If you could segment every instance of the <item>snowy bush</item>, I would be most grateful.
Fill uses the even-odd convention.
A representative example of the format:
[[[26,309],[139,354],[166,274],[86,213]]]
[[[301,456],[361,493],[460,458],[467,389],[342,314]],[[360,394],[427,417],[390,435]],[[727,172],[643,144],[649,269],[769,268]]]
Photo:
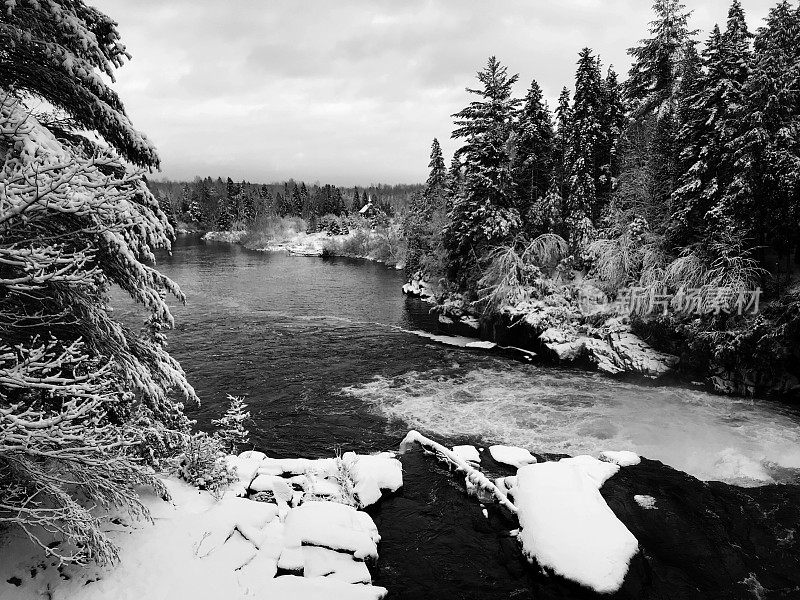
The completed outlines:
[[[211,436],[204,432],[200,432],[191,436],[188,441],[184,453],[180,459],[179,468],[179,474],[184,480],[200,489],[208,491],[217,497],[227,486],[238,480],[235,469],[230,467],[225,460],[226,454],[223,447],[223,442],[215,436]]]
[[[238,448],[250,443],[249,432],[245,426],[246,422],[251,420],[251,415],[242,397],[237,397],[228,395],[229,406],[224,415],[219,419],[212,420],[212,424],[218,429],[215,435],[221,440],[224,447],[229,453],[237,453]]]

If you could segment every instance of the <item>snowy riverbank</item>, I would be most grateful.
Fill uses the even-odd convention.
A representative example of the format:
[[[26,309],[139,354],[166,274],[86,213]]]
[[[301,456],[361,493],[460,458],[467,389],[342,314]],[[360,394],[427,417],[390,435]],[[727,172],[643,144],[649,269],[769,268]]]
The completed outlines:
[[[105,567],[60,565],[20,532],[5,538],[0,549],[0,598],[19,600],[38,598],[80,600],[180,598],[195,600],[255,598],[378,600],[386,596],[386,589],[373,585],[368,565],[375,562],[380,537],[373,521],[361,508],[379,501],[384,492],[396,492],[402,485],[401,464],[389,453],[363,457],[348,453],[341,457],[321,460],[267,458],[260,452],[248,452],[226,459],[236,469],[239,480],[218,499],[170,476],[163,480],[171,498],[168,502],[145,489],[139,493],[154,522],[133,521],[126,515],[108,514],[106,530],[119,549],[119,564]]]
[[[383,528],[404,531],[408,523],[387,521],[395,504],[414,505],[406,496],[405,466],[423,460],[434,466],[421,452],[447,463],[452,470],[439,471],[479,505],[483,529],[496,522],[491,515],[501,511],[512,528],[506,535],[514,541],[515,553],[528,559],[533,597],[608,598],[657,598],[766,597],[766,591],[779,595],[800,585],[800,548],[791,531],[800,516],[800,486],[774,485],[746,490],[720,483],[706,483],[630,452],[606,451],[594,456],[532,455],[527,449],[501,445],[479,448],[468,444],[446,447],[412,430],[400,444],[400,454],[345,455],[323,459],[273,459],[253,450],[226,459],[237,471],[238,479],[219,499],[171,477],[163,480],[172,498],[168,502],[146,490],[139,491],[154,523],[131,521],[127,515],[108,515],[105,529],[120,549],[118,564],[105,567],[59,565],[19,532],[5,538],[0,547],[0,599],[24,600],[39,598],[79,600],[182,598],[194,600],[261,598],[381,600],[391,591],[381,585],[381,571],[376,568]],[[397,593],[402,595],[404,582],[391,575]],[[394,574],[403,564],[384,565]],[[426,546],[418,544],[415,551],[425,556]],[[455,545],[450,552],[469,552]]]

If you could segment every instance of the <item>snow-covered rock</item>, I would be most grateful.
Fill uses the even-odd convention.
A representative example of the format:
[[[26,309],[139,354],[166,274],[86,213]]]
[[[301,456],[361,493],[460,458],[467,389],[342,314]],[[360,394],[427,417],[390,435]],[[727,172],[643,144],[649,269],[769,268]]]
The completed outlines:
[[[373,455],[358,455],[349,451],[342,456],[342,460],[354,484],[354,490],[358,498],[359,504],[362,508],[375,503],[381,498],[383,491],[394,492],[401,488],[403,483],[402,474],[402,464],[396,459],[392,453],[384,453]]]
[[[601,593],[613,593],[621,587],[631,560],[638,550],[638,541],[613,513],[599,492],[600,486],[618,466],[586,456],[573,459],[527,465],[518,470],[518,484],[514,491],[521,529],[519,538],[525,555],[531,560],[561,576]]]
[[[288,503],[292,500],[293,491],[287,480],[279,476],[260,472],[250,484],[249,487],[252,492],[272,492],[276,498]]]
[[[376,526],[369,515],[344,504],[324,501],[310,501],[290,510],[285,519],[284,539],[287,546],[298,548],[304,545],[311,545],[349,552],[359,559],[377,559],[377,544],[380,539]]]
[[[353,584],[368,584],[372,582],[370,573],[365,563],[356,559],[350,554],[315,546],[303,546],[301,550],[303,557],[303,573],[305,577],[327,577]]]
[[[495,461],[517,468],[527,464],[536,462],[536,458],[526,449],[514,446],[498,445],[489,446],[489,453]]]
[[[640,455],[630,451],[602,451],[600,454],[600,459],[605,461],[614,463],[622,467],[638,465],[641,461]]]
[[[479,452],[475,446],[469,445],[458,445],[453,447],[453,451],[459,456],[465,460],[476,464],[480,463],[480,456]]]

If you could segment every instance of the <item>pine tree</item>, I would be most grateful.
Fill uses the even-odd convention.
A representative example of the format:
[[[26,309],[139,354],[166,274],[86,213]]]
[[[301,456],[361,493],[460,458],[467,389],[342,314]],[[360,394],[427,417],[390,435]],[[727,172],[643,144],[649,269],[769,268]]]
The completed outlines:
[[[609,204],[614,188],[614,184],[621,168],[621,159],[618,146],[626,121],[626,111],[622,96],[621,88],[617,80],[617,76],[613,67],[609,67],[603,86],[603,107],[601,121],[602,135],[598,149],[598,161],[600,165],[600,178],[598,182],[598,196],[601,207]]]
[[[0,28],[0,169],[2,173],[0,307],[0,528],[18,527],[58,562],[108,564],[120,558],[97,509],[146,516],[136,488],[145,484],[163,495],[166,490],[154,471],[168,455],[180,449],[191,424],[173,398],[196,402],[196,396],[178,362],[165,351],[163,331],[173,325],[165,293],[186,300],[176,284],[153,268],[155,249],[169,249],[172,229],[146,183],[144,173],[131,165],[155,168],[160,164],[155,148],[132,125],[117,94],[107,84],[128,55],[114,20],[79,0],[64,2],[5,2]],[[114,286],[126,293],[149,315],[142,331],[116,320],[107,291]],[[43,100],[68,118],[54,122],[35,116]]]
[[[176,226],[176,222],[172,205],[171,198],[167,195],[161,193],[158,197],[158,203],[160,208],[166,217],[171,226],[174,227]]]
[[[746,103],[743,128],[727,147],[734,161],[733,178],[729,190],[736,220],[759,250],[763,262],[765,247],[772,246],[779,256],[788,258],[795,251],[795,261],[800,260],[800,138],[800,22],[800,8],[793,8],[789,2],[783,1],[769,11],[765,24],[755,37],[752,69],[745,89]],[[788,271],[792,266],[780,266]]]
[[[448,273],[451,279],[463,285],[477,275],[478,259],[487,253],[492,246],[506,240],[516,232],[521,224],[519,214],[514,206],[516,198],[510,171],[510,158],[508,152],[508,141],[515,112],[520,101],[511,97],[513,84],[519,79],[517,75],[509,76],[505,67],[494,57],[490,57],[485,68],[476,75],[483,87],[479,89],[466,88],[468,92],[480,97],[454,116],[456,127],[451,137],[465,139],[465,143],[457,153],[465,158],[463,191],[454,199],[449,222],[444,232],[444,242],[449,255]]]
[[[204,222],[203,216],[203,212],[200,201],[200,197],[197,189],[195,189],[191,196],[188,214],[190,220],[197,224]]]
[[[515,125],[514,154],[511,165],[512,173],[518,194],[517,209],[527,222],[534,204],[546,194],[551,183],[553,171],[554,133],[552,119],[538,83],[534,80],[529,88]]]
[[[572,124],[572,108],[570,104],[569,91],[565,86],[558,97],[558,106],[556,110],[556,126],[553,147],[553,180],[559,196],[566,197],[568,189],[567,151],[569,147],[570,131]]]
[[[447,196],[447,207],[448,211],[451,209],[455,198],[462,193],[463,181],[463,167],[459,156],[456,152],[452,158],[448,169],[446,182]]]
[[[578,227],[582,232],[586,230],[585,221],[596,222],[603,208],[602,198],[598,195],[602,174],[602,149],[606,134],[603,130],[604,98],[604,87],[600,73],[599,64],[589,48],[584,48],[579,55],[574,101],[571,112],[566,152],[567,191],[565,216],[570,232],[571,242],[576,245],[578,239],[584,237],[582,233],[577,235]]]
[[[217,428],[215,435],[221,440],[226,451],[234,454],[238,452],[241,447],[250,443],[249,432],[246,428],[246,423],[251,420],[251,414],[247,409],[247,405],[242,397],[237,397],[229,395],[227,397],[229,404],[228,408],[225,413],[221,418],[212,420],[212,424]]]
[[[749,33],[739,0],[734,0],[729,12],[728,22],[724,35],[716,26],[704,50],[705,73],[699,83],[700,91],[690,98],[691,104],[687,112],[688,120],[681,132],[681,137],[688,142],[683,155],[686,167],[678,188],[672,196],[676,209],[676,230],[682,242],[693,236],[708,244],[737,230],[742,221],[736,219],[736,196],[731,187],[736,175],[736,161],[731,144],[742,135],[746,118],[746,103],[745,90],[752,60]]]
[[[652,7],[656,17],[650,24],[650,37],[641,41],[639,46],[628,49],[633,61],[625,87],[626,97],[632,108],[632,127],[638,129],[628,137],[637,140],[640,147],[630,149],[645,159],[643,166],[640,162],[631,162],[632,168],[638,169],[640,173],[629,173],[626,178],[636,180],[652,191],[648,213],[652,215],[660,213],[660,220],[665,220],[671,212],[669,208],[669,199],[676,187],[679,174],[679,156],[681,148],[678,135],[681,125],[679,102],[687,95],[689,83],[697,69],[697,54],[693,37],[697,32],[688,29],[688,20],[691,14],[679,0],[656,0]]]
[[[440,145],[435,137],[431,147],[429,166],[430,171],[426,184],[424,194],[426,198],[435,202],[437,199],[444,198],[447,185],[446,180],[447,176],[446,169]]]

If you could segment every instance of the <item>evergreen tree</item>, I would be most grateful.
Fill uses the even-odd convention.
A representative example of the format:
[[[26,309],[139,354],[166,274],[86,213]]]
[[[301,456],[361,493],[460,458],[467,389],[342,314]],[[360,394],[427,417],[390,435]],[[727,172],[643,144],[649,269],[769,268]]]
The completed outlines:
[[[603,199],[598,193],[603,171],[602,150],[606,135],[603,129],[604,103],[604,87],[600,73],[599,64],[589,48],[585,48],[580,52],[576,76],[574,101],[572,107],[566,155],[566,168],[568,176],[566,205],[568,225],[573,246],[580,245],[579,241],[585,237],[587,220],[592,223],[596,222],[603,208]]]
[[[447,174],[446,184],[447,188],[447,207],[449,211],[452,207],[454,199],[462,193],[463,177],[463,168],[460,158],[456,152],[452,158]]]
[[[120,558],[103,520],[105,512],[146,516],[138,495],[143,485],[165,493],[157,472],[163,458],[180,449],[191,425],[174,399],[197,400],[179,364],[166,352],[164,331],[173,325],[165,294],[185,299],[178,286],[153,267],[155,249],[169,249],[172,229],[136,165],[155,169],[160,163],[154,147],[132,125],[118,96],[107,84],[128,55],[114,20],[79,0],[57,2],[5,2],[0,27],[0,171],[2,175],[0,213],[0,374],[0,528],[18,528],[46,551],[47,562],[108,565]],[[143,330],[115,320],[108,292],[113,286],[127,294],[148,314]],[[36,117],[43,100],[67,117],[56,122]]]
[[[547,192],[553,176],[553,157],[554,135],[552,119],[538,83],[534,79],[527,93],[516,122],[514,155],[511,164],[512,174],[518,194],[517,208],[526,221],[537,200],[541,199]]]
[[[652,191],[650,202],[655,210],[648,211],[651,215],[661,213],[661,221],[670,215],[669,198],[676,187],[679,174],[679,157],[681,146],[678,135],[681,125],[679,101],[687,95],[688,84],[697,70],[697,54],[693,37],[696,32],[688,29],[688,20],[691,14],[679,0],[656,0],[652,7],[656,17],[650,24],[650,37],[641,41],[639,46],[628,49],[633,61],[625,87],[626,97],[632,108],[632,126],[639,130],[629,138],[637,140],[640,146],[631,150],[644,158],[644,164],[637,162],[629,164],[641,171],[637,174],[629,174],[628,179],[636,179]]]
[[[556,190],[562,199],[567,196],[568,188],[567,152],[569,146],[572,111],[570,103],[570,92],[565,86],[560,94],[556,111],[556,125],[554,141],[553,162],[553,184],[550,191]]]
[[[357,212],[361,207],[361,198],[359,193],[358,188],[354,188],[354,194],[353,199],[351,205],[351,212]]]
[[[222,441],[224,450],[230,453],[236,454],[244,446],[250,443],[249,432],[246,427],[246,423],[251,420],[251,414],[247,409],[247,405],[242,397],[236,397],[229,395],[227,397],[229,404],[228,408],[225,413],[221,418],[212,420],[212,424],[217,428],[215,435]]]
[[[161,193],[158,197],[158,203],[160,208],[166,217],[171,226],[174,227],[176,226],[176,222],[172,205],[171,199],[168,195]]]
[[[681,132],[681,137],[688,142],[683,155],[687,166],[673,197],[676,213],[676,229],[681,241],[686,242],[693,237],[704,241],[707,245],[740,229],[741,221],[736,219],[736,194],[731,187],[736,176],[736,158],[731,150],[735,140],[741,137],[746,119],[746,87],[751,65],[750,35],[739,0],[734,0],[730,10],[725,34],[715,27],[704,50],[705,74],[701,77],[699,92],[690,98],[691,104],[687,112],[688,120]]]
[[[290,214],[293,216],[297,216],[301,215],[302,211],[303,204],[303,200],[301,196],[299,187],[296,185],[293,186],[291,197],[291,201]]]
[[[191,192],[190,188],[188,184],[183,184],[182,189],[180,211],[183,215],[188,214],[190,208],[191,196]]]
[[[447,185],[446,180],[447,176],[446,169],[440,145],[435,137],[431,147],[429,166],[429,176],[426,183],[424,194],[426,198],[430,200],[442,198],[444,197]]]
[[[598,159],[601,174],[598,183],[598,196],[601,206],[607,205],[610,201],[616,179],[619,174],[621,166],[621,159],[618,146],[626,120],[626,112],[621,91],[615,71],[610,67],[604,82],[603,91],[603,108],[601,124],[603,134],[598,147]]]
[[[195,189],[191,196],[188,214],[190,220],[197,224],[203,223],[203,212],[200,201],[200,197],[197,189]]]
[[[519,214],[514,206],[516,198],[510,171],[510,158],[508,152],[508,141],[516,109],[520,101],[511,97],[512,86],[519,79],[517,75],[508,76],[506,68],[494,57],[490,57],[485,68],[476,75],[483,88],[466,90],[480,97],[454,116],[456,127],[451,137],[465,139],[465,143],[457,153],[465,158],[465,178],[462,193],[455,197],[448,224],[444,232],[444,241],[449,257],[449,276],[463,285],[477,275],[478,259],[487,253],[491,247],[506,240],[516,232],[521,224]]]
[[[736,221],[744,225],[748,238],[758,247],[763,263],[765,247],[771,246],[781,258],[788,258],[795,250],[795,262],[800,261],[800,136],[800,19],[800,7],[794,9],[788,1],[782,1],[769,11],[765,24],[755,38],[752,68],[745,92],[747,105],[744,111],[744,127],[726,148],[734,160],[733,179],[729,189]],[[791,266],[779,264],[780,269],[791,270]]]

